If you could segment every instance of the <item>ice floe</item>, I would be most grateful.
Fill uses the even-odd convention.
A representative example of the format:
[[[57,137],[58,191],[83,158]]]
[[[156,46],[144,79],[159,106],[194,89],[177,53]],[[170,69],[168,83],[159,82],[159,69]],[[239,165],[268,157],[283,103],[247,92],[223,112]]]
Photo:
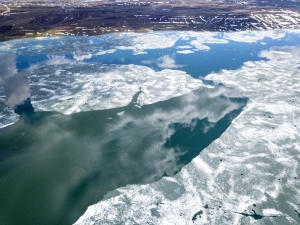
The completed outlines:
[[[285,30],[269,30],[265,31],[245,31],[233,33],[233,32],[224,33],[223,39],[224,38],[228,40],[239,42],[246,42],[248,43],[257,42],[266,38],[279,39],[285,36],[287,31]]]
[[[182,54],[191,54],[195,52],[191,50],[179,50],[181,51],[177,51],[177,53]]]
[[[76,64],[66,64],[51,66],[45,66],[32,71],[29,77],[31,90],[32,103],[36,111],[58,111],[67,114],[74,112],[113,108],[127,105],[131,100],[131,98],[140,88],[143,92],[139,99],[139,104],[149,104],[185,94],[202,86],[202,81],[194,78],[182,71],[166,69],[156,72],[148,67],[144,66],[130,65],[108,65],[100,64],[78,63]],[[174,62],[168,55],[160,61],[162,67],[171,67],[175,66]]]

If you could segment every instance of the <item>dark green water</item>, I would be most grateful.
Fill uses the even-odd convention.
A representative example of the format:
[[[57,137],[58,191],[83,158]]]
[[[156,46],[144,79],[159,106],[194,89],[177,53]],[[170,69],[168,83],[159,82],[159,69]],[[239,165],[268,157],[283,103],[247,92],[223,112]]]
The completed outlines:
[[[101,200],[103,196],[113,189],[129,184],[137,184],[153,182],[164,176],[171,176],[175,174],[225,131],[235,117],[239,115],[248,99],[240,98],[227,98],[221,95],[214,97],[223,87],[216,87],[210,89],[202,88],[186,95],[149,105],[145,105],[140,108],[135,106],[135,102],[140,92],[133,96],[131,103],[124,107],[113,109],[77,113],[70,115],[65,115],[54,112],[36,112],[23,114],[18,122],[0,130],[0,224],[50,224],[70,224],[76,221],[85,211],[88,206]],[[116,114],[125,111],[122,115]]]

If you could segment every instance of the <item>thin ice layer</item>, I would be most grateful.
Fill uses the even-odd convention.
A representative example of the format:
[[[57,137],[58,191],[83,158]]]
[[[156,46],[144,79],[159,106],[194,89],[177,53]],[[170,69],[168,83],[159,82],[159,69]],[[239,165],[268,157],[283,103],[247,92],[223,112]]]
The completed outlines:
[[[299,105],[300,97],[300,73],[299,69],[300,57],[300,47],[296,46],[275,48],[261,53],[262,56],[267,57],[270,61],[247,62],[238,70],[232,71],[224,70],[216,74],[209,75],[207,79],[212,80],[216,83],[222,83],[234,89],[231,95],[242,95],[249,98],[248,104],[244,110],[225,132],[179,173],[173,178],[165,178],[155,183],[147,185],[133,185],[120,188],[110,194],[102,201],[88,208],[85,214],[75,224],[222,224],[299,224],[300,180],[300,153],[299,139],[300,109]]]

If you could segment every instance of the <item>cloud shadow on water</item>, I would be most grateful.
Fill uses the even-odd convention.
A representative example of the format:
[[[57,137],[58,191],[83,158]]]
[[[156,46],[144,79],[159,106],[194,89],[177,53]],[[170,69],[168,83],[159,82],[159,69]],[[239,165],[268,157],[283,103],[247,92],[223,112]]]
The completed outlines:
[[[34,112],[21,114],[19,121],[10,126],[0,129],[0,190],[1,194],[0,209],[0,224],[70,224],[76,221],[84,212],[88,206],[101,200],[105,194],[119,187],[131,184],[141,184],[153,182],[165,176],[173,176],[227,129],[234,118],[240,113],[248,100],[244,98],[228,98],[223,95],[226,88],[220,86],[213,88],[201,88],[190,93],[182,96],[140,107],[137,100],[141,91],[137,92],[130,104],[124,107],[65,115],[55,112]]]

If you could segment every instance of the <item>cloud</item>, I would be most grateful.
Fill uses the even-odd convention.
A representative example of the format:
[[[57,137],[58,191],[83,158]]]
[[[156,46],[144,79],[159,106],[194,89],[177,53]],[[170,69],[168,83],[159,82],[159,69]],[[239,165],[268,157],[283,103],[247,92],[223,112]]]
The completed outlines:
[[[13,111],[18,105],[22,104],[26,100],[31,97],[31,93],[29,81],[28,76],[29,78],[32,71],[46,66],[50,66],[64,64],[70,64],[74,63],[74,61],[67,59],[63,56],[47,55],[48,59],[40,63],[30,65],[28,69],[18,72],[16,65],[15,54],[0,54],[0,69],[1,67],[0,78],[1,94],[3,94],[3,99],[0,103],[0,128],[4,127],[13,123],[17,121],[18,117]]]
[[[6,79],[15,75],[17,72],[15,65],[16,63],[14,54],[1,54],[0,52],[0,66],[1,70],[0,75],[0,85],[2,85],[4,84]]]
[[[166,69],[175,69],[183,66],[181,65],[176,64],[176,62],[174,58],[174,56],[166,55],[164,55],[154,60],[145,60],[141,62],[146,65],[156,64],[159,68]]]
[[[160,68],[167,69],[173,69],[178,68],[183,66],[181,65],[177,65],[175,59],[169,55],[165,55],[157,59],[157,64]]]
[[[11,108],[13,108],[18,105],[24,102],[24,100],[25,100],[30,97],[30,93],[29,82],[25,77],[29,74],[27,73],[20,73],[15,76],[7,79],[7,83],[3,85],[5,94],[7,99],[5,104]]]
[[[5,96],[6,96],[6,100],[5,104],[11,108],[13,109],[15,106],[21,104],[25,100],[30,97],[29,81],[25,78],[29,75],[29,71],[17,72],[16,66],[15,55],[0,54],[0,66],[1,70],[0,77],[0,85],[3,87]]]

